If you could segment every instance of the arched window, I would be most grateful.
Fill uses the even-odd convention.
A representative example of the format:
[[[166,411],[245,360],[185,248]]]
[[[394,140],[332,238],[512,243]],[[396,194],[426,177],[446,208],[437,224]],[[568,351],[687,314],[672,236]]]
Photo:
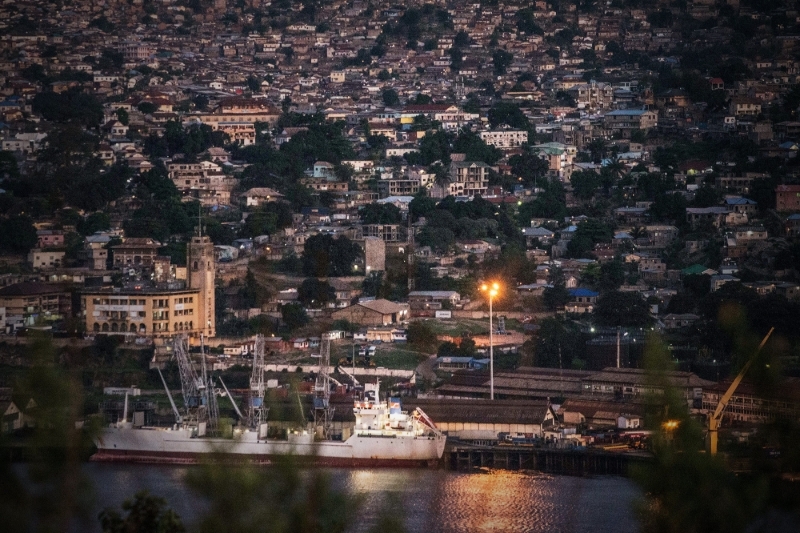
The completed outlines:
[[[93,327],[93,331],[95,332],[99,332],[100,331],[100,327],[99,323],[94,323]]]
[[[136,324],[130,324],[129,331],[133,333],[134,333],[137,331],[137,327]]]
[[[119,327],[117,323],[112,323],[111,327],[111,331],[113,332],[117,332],[119,331]]]
[[[195,270],[199,269],[198,268],[198,262],[196,261],[194,261],[193,268]]]
[[[193,329],[193,323],[191,320],[189,323],[189,328],[190,330]]]
[[[140,333],[145,333],[146,331],[146,325],[144,324],[140,324],[139,329]]]
[[[102,323],[102,331],[104,332],[108,332],[109,330],[109,325],[108,323],[104,323],[103,325]]]

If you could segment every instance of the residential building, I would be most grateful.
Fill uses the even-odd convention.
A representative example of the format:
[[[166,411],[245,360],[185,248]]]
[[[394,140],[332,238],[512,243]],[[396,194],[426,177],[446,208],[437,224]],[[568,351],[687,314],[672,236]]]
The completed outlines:
[[[506,148],[514,148],[528,142],[528,132],[524,130],[506,129],[499,130],[481,131],[479,135],[484,142],[488,145],[494,146],[501,149]]]
[[[452,161],[450,167],[450,181],[446,184],[435,184],[431,190],[431,196],[435,198],[443,198],[447,196],[451,196],[473,197],[477,195],[485,196],[488,186],[488,181],[490,166],[483,162],[469,161]]]
[[[775,190],[776,200],[776,210],[781,211],[800,211],[800,185],[778,185]]]
[[[72,315],[72,294],[64,285],[34,282],[22,282],[0,288],[0,307],[5,308],[6,322],[20,323],[25,326],[32,326],[37,323],[59,320]]]
[[[333,312],[331,316],[333,320],[345,319],[354,324],[370,326],[385,326],[398,323],[407,320],[408,316],[408,306],[396,303],[383,299],[361,302]]]
[[[609,112],[604,115],[604,124],[605,128],[613,133],[620,133],[627,138],[635,130],[640,130],[645,131],[658,126],[658,112],[646,110],[625,109],[623,110],[616,110]]]

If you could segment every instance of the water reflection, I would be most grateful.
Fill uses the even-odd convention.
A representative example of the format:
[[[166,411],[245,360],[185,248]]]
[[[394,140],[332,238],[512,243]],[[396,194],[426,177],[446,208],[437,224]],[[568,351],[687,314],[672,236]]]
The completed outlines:
[[[634,533],[638,529],[631,510],[631,503],[638,495],[637,489],[629,480],[608,477],[584,478],[545,475],[533,472],[488,471],[473,473],[404,469],[329,469],[334,487],[346,490],[362,498],[362,508],[353,519],[350,530],[354,533],[367,532],[376,523],[378,514],[383,511],[390,495],[397,499],[393,512],[402,513],[408,533],[515,533],[526,532],[559,533],[591,531],[595,533]],[[191,497],[182,482],[189,467],[112,464],[88,464],[85,468],[97,487],[97,511],[108,506],[118,506],[137,491],[145,489],[166,499],[169,504],[189,525],[203,513],[203,503]]]

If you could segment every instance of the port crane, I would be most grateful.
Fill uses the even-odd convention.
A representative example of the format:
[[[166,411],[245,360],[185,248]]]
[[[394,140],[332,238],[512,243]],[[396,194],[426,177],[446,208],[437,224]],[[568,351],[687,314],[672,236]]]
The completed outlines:
[[[316,378],[313,403],[314,409],[314,428],[321,428],[323,439],[329,439],[334,409],[330,405],[330,385],[331,381],[330,372],[330,360],[331,334],[327,332],[322,334],[321,343],[321,349],[319,371]]]
[[[216,432],[218,426],[219,414],[215,388],[212,379],[208,377],[207,373],[204,348],[202,352],[202,362],[201,373],[199,377],[189,357],[188,344],[188,338],[184,336],[176,336],[173,340],[173,354],[178,365],[182,394],[184,402],[184,412],[183,416],[177,416],[178,422],[196,426],[198,431],[198,436]],[[168,389],[167,390],[173,410],[177,413],[177,409]],[[201,339],[201,346],[204,347]]]
[[[252,371],[250,381],[250,392],[248,408],[247,420],[248,426],[259,431],[259,437],[266,438],[266,420],[270,409],[264,405],[265,386],[264,379],[265,349],[265,340],[263,335],[259,334],[255,338],[253,359],[252,364]]]
[[[708,443],[708,450],[711,455],[716,455],[718,450],[718,432],[724,411],[747,371],[748,371],[768,340],[774,330],[773,326],[762,340],[754,354],[747,362],[720,399],[714,412],[708,419],[708,432],[709,436]]]

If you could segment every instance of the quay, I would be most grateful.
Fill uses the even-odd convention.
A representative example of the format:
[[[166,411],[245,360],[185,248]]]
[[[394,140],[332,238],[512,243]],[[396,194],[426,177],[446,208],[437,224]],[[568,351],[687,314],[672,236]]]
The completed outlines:
[[[580,476],[611,475],[628,477],[633,466],[646,464],[652,459],[649,455],[642,453],[614,453],[589,449],[565,449],[522,446],[478,446],[457,442],[449,442],[445,449],[443,460],[445,469],[464,471],[480,468],[488,468],[514,470],[530,470],[548,473]]]

